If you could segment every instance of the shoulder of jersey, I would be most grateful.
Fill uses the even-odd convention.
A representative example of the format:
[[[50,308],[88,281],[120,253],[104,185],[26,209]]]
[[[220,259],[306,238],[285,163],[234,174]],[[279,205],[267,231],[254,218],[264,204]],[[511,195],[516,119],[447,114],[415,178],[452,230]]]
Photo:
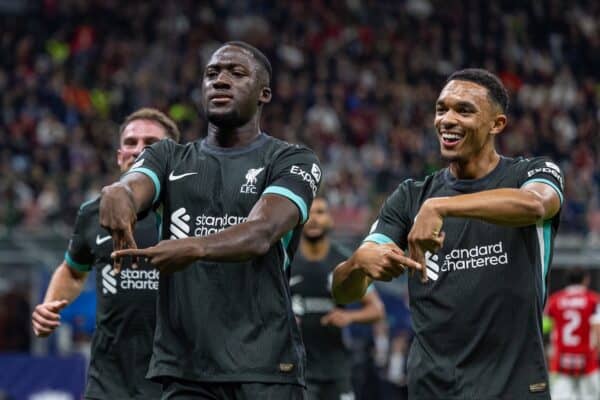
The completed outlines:
[[[81,204],[79,209],[79,213],[87,215],[96,213],[99,211],[100,197],[99,195]]]
[[[296,144],[292,143],[267,135],[268,138],[270,142],[275,148],[279,148],[281,152],[288,150],[305,150],[312,151],[311,149],[306,146],[302,144]]]

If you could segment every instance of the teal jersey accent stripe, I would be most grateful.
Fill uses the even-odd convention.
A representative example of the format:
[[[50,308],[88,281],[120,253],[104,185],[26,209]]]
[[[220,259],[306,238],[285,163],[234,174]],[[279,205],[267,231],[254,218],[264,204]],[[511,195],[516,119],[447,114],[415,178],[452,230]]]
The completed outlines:
[[[524,185],[520,186],[522,187],[528,183],[537,182],[546,184],[552,187],[557,193],[559,197],[561,206],[562,206],[564,199],[562,192],[554,183],[546,179],[540,178],[536,178],[528,180],[522,184]]]
[[[142,167],[140,168],[135,168],[131,170],[130,170],[123,175],[123,177],[129,174],[136,172],[141,173],[149,177],[152,181],[154,185],[155,189],[155,195],[153,200],[152,203],[153,204],[157,201],[160,195],[161,186],[158,177],[155,172],[147,168]]]
[[[293,230],[290,230],[280,239],[280,243],[281,242],[284,255],[284,263],[283,268],[284,272],[288,267],[289,269],[290,262],[287,250],[288,247],[293,235]]]
[[[542,279],[543,277],[544,296],[546,289],[545,284],[547,275],[549,271],[550,264],[551,244],[551,220],[546,220],[543,225],[544,250],[544,267],[543,274]]]
[[[68,265],[72,268],[81,272],[86,272],[90,271],[91,267],[91,265],[87,264],[81,264],[74,261],[66,251],[65,254],[65,260]]]
[[[551,250],[551,220],[541,222],[536,225],[536,231],[538,238],[538,245],[540,253],[541,273],[543,296],[544,298],[546,294],[546,278],[549,270],[549,266]]]
[[[163,216],[163,205],[161,204],[155,211],[156,224],[158,236],[159,243],[162,239]]]
[[[380,244],[394,243],[392,239],[385,235],[380,233],[372,233],[367,236],[363,241],[364,242],[374,242]]]
[[[81,204],[79,209],[81,210],[88,205],[94,202],[98,199],[99,196],[97,196],[93,198],[89,200],[88,200]]]
[[[375,287],[373,283],[371,283],[367,288],[365,294],[367,294],[375,290]]]
[[[276,194],[285,197],[294,202],[301,212],[302,219],[301,224],[305,223],[308,218],[308,208],[306,204],[302,198],[290,190],[286,188],[278,186],[269,186],[264,190],[262,194]]]

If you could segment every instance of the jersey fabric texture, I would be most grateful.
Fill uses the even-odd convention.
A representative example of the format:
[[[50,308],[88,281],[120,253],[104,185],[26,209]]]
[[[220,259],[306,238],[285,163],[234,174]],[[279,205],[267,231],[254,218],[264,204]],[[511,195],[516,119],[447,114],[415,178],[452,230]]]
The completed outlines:
[[[444,219],[443,230],[446,234],[443,247],[435,254],[426,254],[428,282],[423,284],[418,276],[409,277],[410,308],[415,334],[408,361],[408,385],[410,399],[549,399],[548,378],[542,339],[542,312],[545,304],[548,270],[552,257],[552,247],[559,221],[558,213],[551,219],[529,226],[515,228],[488,223],[480,220],[449,217]],[[542,182],[555,189],[563,204],[563,176],[558,166],[544,158],[501,158],[497,167],[484,178],[473,180],[458,180],[445,168],[419,182],[407,180],[387,199],[367,240],[379,243],[394,242],[403,249],[407,249],[407,236],[422,203],[432,197],[452,196],[500,188],[519,188],[530,182]]]
[[[294,312],[301,320],[300,326],[307,355],[307,379],[325,381],[348,378],[350,377],[352,364],[350,351],[348,344],[349,330],[331,326],[322,326],[320,321],[322,317],[331,311],[336,307],[331,294],[331,283],[333,269],[340,263],[351,257],[351,252],[336,245],[332,244],[325,258],[318,261],[307,260],[300,251],[296,256],[292,265],[290,282]]]
[[[265,255],[246,262],[196,262],[183,271],[160,277],[157,323],[153,354],[148,376],[154,378],[171,377],[200,382],[251,382],[304,384],[305,354],[292,311],[288,281],[290,264],[299,240],[299,234],[321,179],[319,163],[314,153],[305,147],[289,144],[262,133],[246,148],[226,149],[209,145],[205,139],[181,146],[170,140],[163,140],[146,149],[138,158],[130,173],[137,172],[147,175],[155,185],[155,203],[163,216],[162,239],[173,239],[209,235],[245,221],[249,213],[260,197],[268,194],[288,198],[298,209],[300,217],[297,226],[269,249]]]
[[[156,316],[156,298],[158,290],[159,272],[144,262],[139,263],[137,269],[132,269],[130,263],[126,260],[119,274],[114,274],[110,255],[113,250],[112,237],[99,224],[99,199],[81,205],[65,258],[66,262],[71,268],[84,272],[96,269],[96,289],[97,297],[96,326],[92,342],[91,357],[85,394],[85,398],[102,399],[155,399],[160,397],[161,389],[159,385],[145,378],[151,356]],[[137,245],[141,248],[152,246],[157,243],[158,235],[155,217],[152,213],[136,223],[134,235]]]
[[[590,340],[592,323],[598,323],[600,307],[600,295],[582,285],[572,285],[550,296],[547,307],[547,314],[552,318],[554,327],[552,332],[551,339],[553,352],[550,362],[550,371],[578,376],[596,371],[598,367],[598,363],[596,351],[592,346]]]

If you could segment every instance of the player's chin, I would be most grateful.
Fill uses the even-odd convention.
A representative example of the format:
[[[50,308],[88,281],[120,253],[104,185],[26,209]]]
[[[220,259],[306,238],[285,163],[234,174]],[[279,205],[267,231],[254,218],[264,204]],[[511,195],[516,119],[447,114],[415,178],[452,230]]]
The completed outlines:
[[[222,107],[218,108],[209,108],[207,111],[207,118],[209,122],[215,125],[219,126],[235,124],[239,118],[239,113],[234,109],[230,107]]]

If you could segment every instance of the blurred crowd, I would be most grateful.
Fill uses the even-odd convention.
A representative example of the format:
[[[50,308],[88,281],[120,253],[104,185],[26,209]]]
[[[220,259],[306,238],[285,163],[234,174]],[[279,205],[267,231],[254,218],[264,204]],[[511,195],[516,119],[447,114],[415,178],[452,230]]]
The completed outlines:
[[[191,1],[44,0],[39,2],[1,2],[0,10],[0,225],[38,227],[54,223],[71,223],[80,204],[96,194],[103,185],[116,178],[115,149],[118,123],[137,107],[152,106],[167,112],[180,126],[185,142],[204,136],[206,122],[199,109],[202,72],[208,55],[222,42],[234,39],[246,40],[263,50],[273,63],[273,102],[265,108],[261,127],[271,135],[311,146],[323,161],[326,193],[343,229],[362,234],[382,200],[404,177],[420,178],[442,166],[437,139],[432,126],[435,100],[447,74],[464,67],[483,67],[498,73],[510,91],[511,101],[508,129],[499,137],[499,150],[506,155],[546,155],[558,162],[566,174],[566,202],[563,209],[561,232],[578,232],[600,239],[600,2],[574,0],[450,2],[431,0],[380,1],[374,0],[321,1],[217,0],[199,2]]]

